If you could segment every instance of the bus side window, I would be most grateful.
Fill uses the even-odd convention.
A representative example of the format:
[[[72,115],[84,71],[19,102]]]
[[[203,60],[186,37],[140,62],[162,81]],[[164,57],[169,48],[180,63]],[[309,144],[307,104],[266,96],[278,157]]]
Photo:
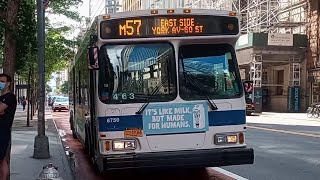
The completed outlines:
[[[74,81],[75,87],[75,97],[74,95],[75,99],[74,101],[75,105],[78,104],[79,100],[78,101],[79,88],[78,75],[77,76],[75,72],[75,77]]]
[[[81,103],[81,90],[82,92],[81,83],[81,71],[78,71],[78,88],[77,86],[78,92],[78,99],[77,97],[78,101],[79,106]]]

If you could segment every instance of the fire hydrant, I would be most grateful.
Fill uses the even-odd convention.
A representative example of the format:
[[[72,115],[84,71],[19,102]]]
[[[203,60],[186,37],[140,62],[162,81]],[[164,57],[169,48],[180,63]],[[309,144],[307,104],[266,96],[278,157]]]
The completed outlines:
[[[58,168],[52,165],[54,164],[50,163],[48,165],[44,166],[42,171],[40,172],[39,177],[35,180],[63,180],[58,171]]]

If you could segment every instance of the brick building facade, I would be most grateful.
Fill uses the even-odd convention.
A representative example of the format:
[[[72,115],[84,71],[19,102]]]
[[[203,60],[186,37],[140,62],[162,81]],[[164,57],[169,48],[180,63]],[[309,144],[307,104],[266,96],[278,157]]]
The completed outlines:
[[[309,22],[307,30],[308,39],[309,43],[308,42],[309,47],[307,53],[307,64],[308,78],[307,76],[308,82],[308,87],[310,94],[310,98],[309,96],[310,101],[309,104],[317,102],[320,102],[320,15],[320,1],[318,0],[309,0],[308,3],[308,22]]]

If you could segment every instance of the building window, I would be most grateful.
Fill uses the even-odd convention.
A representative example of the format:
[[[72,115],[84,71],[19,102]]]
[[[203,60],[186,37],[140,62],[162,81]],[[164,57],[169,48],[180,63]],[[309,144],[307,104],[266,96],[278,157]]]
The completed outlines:
[[[312,103],[318,103],[320,100],[320,92],[319,94],[320,90],[320,83],[312,83],[312,96],[311,94],[312,99]]]
[[[262,74],[262,84],[268,84],[268,73],[265,69]]]

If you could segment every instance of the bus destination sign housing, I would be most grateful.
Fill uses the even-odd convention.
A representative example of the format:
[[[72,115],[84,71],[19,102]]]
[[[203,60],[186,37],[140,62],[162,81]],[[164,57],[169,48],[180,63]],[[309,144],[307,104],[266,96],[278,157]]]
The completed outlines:
[[[100,35],[102,39],[114,39],[137,38],[167,37],[184,36],[199,36],[222,35],[237,35],[239,32],[239,25],[238,18],[234,17],[226,16],[200,15],[159,15],[157,16],[147,16],[127,18],[105,20],[101,22],[100,27]]]

